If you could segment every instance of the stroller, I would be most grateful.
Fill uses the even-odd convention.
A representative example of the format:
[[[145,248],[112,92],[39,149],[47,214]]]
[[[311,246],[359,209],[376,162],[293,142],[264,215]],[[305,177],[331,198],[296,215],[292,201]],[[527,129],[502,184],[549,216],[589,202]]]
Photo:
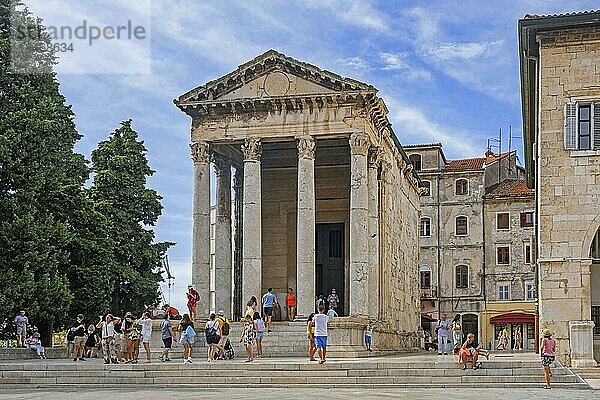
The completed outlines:
[[[234,357],[234,350],[230,342],[229,337],[225,342],[224,346],[225,354],[221,358],[221,353],[219,348],[217,348],[214,354],[214,359],[216,360],[220,358],[227,359],[233,359]]]

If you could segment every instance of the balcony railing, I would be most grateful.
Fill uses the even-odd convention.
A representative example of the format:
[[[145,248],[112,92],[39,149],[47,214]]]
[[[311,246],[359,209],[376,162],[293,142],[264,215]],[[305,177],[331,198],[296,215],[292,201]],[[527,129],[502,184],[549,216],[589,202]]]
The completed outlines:
[[[425,289],[421,288],[420,291],[420,298],[423,299],[437,299],[437,288],[436,286],[432,286],[429,288]]]

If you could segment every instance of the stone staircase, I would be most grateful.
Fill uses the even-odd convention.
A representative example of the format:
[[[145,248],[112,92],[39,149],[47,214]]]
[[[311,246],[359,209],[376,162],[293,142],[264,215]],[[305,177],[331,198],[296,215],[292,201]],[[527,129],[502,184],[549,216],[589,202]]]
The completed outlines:
[[[600,367],[596,367],[594,368],[583,368],[573,369],[573,371],[581,377],[588,385],[594,389],[600,390]]]
[[[265,358],[246,363],[239,359],[207,363],[203,357],[196,356],[193,364],[183,364],[179,361],[167,363],[105,365],[99,360],[91,360],[85,363],[62,360],[0,362],[0,390],[20,387],[99,388],[125,384],[130,388],[137,386],[158,385],[166,387],[214,387],[218,386],[235,387],[271,387],[376,388],[429,387],[436,388],[459,387],[522,388],[538,388],[544,385],[543,374],[537,359],[534,355],[520,355],[516,357],[493,357],[483,363],[482,369],[462,371],[456,361],[456,357],[422,354],[402,357],[378,357],[358,359],[330,359],[323,365],[298,358]],[[585,389],[590,388],[580,377],[557,364],[553,369],[553,387]]]

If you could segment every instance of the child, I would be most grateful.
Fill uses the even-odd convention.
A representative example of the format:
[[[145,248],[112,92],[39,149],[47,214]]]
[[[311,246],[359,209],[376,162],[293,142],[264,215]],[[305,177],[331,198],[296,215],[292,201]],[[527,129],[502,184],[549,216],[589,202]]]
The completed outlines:
[[[36,351],[36,353],[40,359],[46,359],[44,347],[42,347],[40,338],[40,334],[38,332],[34,332],[32,336],[26,340],[26,343],[29,348]]]
[[[552,333],[548,328],[543,331],[543,337],[540,349],[541,362],[544,369],[544,372],[546,384],[545,389],[551,389],[550,380],[551,373],[550,370],[550,365],[555,361],[556,344],[552,337]]]
[[[339,316],[335,310],[331,304],[327,313],[327,315],[329,319],[333,319],[334,318]]]
[[[256,333],[256,341],[257,357],[263,357],[262,339],[264,334],[265,326],[264,322],[259,313],[255,311],[254,316],[254,326]]]
[[[243,342],[246,350],[247,358],[246,362],[250,362],[253,361],[253,350],[252,346],[255,339],[256,328],[255,327],[251,315],[246,315],[245,320],[244,327],[240,339],[240,343]]]
[[[100,344],[100,339],[98,335],[95,331],[95,325],[90,324],[88,328],[88,333],[87,338],[85,344],[86,357],[90,358],[94,358],[99,342]]]
[[[365,330],[364,339],[365,343],[366,351],[372,352],[371,346],[372,342],[372,337],[374,326],[373,322],[371,321],[366,325]]]

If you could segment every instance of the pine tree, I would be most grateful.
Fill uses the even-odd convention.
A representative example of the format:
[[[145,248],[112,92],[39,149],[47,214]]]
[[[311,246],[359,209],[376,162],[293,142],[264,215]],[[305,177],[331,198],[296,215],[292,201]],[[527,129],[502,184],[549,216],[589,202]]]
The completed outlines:
[[[154,243],[154,233],[152,229],[162,212],[161,197],[155,190],[146,187],[147,179],[155,172],[150,168],[146,155],[147,151],[142,141],[138,140],[138,133],[132,129],[131,120],[122,122],[120,127],[109,135],[108,140],[102,141],[92,153],[92,164],[95,175],[93,184],[90,190],[90,196],[96,208],[108,221],[109,238],[114,241],[113,254],[115,265],[113,271],[112,312],[122,313],[127,311],[140,312],[146,305],[156,302],[158,297],[158,284],[161,280],[161,256],[172,243],[166,242]]]

